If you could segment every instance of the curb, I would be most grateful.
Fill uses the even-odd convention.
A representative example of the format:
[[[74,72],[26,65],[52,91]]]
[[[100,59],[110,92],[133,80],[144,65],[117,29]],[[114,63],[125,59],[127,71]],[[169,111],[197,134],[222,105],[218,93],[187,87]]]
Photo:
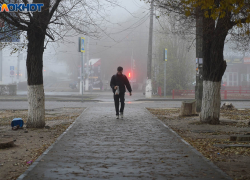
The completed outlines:
[[[134,101],[185,101],[196,100],[194,99],[168,99],[162,98],[164,99],[138,99]],[[230,99],[224,100],[225,99],[221,100],[221,102],[224,101],[222,102],[226,101],[224,102],[229,101],[246,101],[246,102],[250,101],[250,98],[249,100],[243,99]]]
[[[76,121],[77,122],[80,118],[80,116],[89,108],[85,108],[83,111],[71,125],[57,138],[55,142],[44,151],[43,154],[40,155],[24,173],[19,176],[16,180],[23,180],[23,178],[25,178],[28,174],[29,172],[33,170],[34,167],[35,169],[35,167],[41,160],[44,156],[48,154],[48,153],[54,146],[55,145],[56,145],[59,140],[72,128]]]
[[[101,102],[98,100],[83,100],[83,101],[79,99],[80,100],[48,100],[46,101],[50,101],[63,102]]]
[[[45,98],[45,101],[50,101],[65,102],[82,102],[82,101],[79,97],[79,100],[73,99],[60,99],[62,100],[58,99],[48,99],[46,100]],[[14,101],[18,102],[17,101],[21,102],[19,101],[29,101],[26,99],[0,99],[0,102],[5,102]],[[99,102],[99,100],[83,100],[83,102]]]
[[[185,144],[196,154],[200,157],[208,164],[223,176],[228,180],[234,180],[231,177],[224,172],[217,166],[211,161],[209,160],[205,157],[197,150],[186,141],[177,133],[168,126],[165,124],[153,114],[152,114],[148,111],[146,107],[145,108],[147,112],[148,113],[152,115],[157,120],[165,127],[174,134]]]

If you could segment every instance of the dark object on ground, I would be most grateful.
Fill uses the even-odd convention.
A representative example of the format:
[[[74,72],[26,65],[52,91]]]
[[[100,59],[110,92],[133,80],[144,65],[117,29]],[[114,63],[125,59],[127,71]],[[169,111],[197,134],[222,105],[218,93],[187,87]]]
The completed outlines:
[[[22,128],[23,126],[23,122],[22,118],[14,118],[11,123],[12,128],[13,127],[18,125],[20,125],[18,126]]]
[[[19,125],[15,126],[14,127],[13,125],[12,130],[18,130],[19,129]]]
[[[1,138],[0,141],[0,149],[2,149],[12,147],[14,146],[14,141],[13,140],[8,138],[9,139]]]
[[[250,135],[236,135],[234,136],[230,136],[230,141],[250,141]]]
[[[45,129],[50,129],[50,126],[45,126]]]
[[[227,102],[223,104],[221,108],[221,109],[226,110],[235,110],[236,109],[233,105],[232,103]]]
[[[190,116],[198,114],[196,112],[196,101],[183,101],[182,104],[180,112],[180,116]]]

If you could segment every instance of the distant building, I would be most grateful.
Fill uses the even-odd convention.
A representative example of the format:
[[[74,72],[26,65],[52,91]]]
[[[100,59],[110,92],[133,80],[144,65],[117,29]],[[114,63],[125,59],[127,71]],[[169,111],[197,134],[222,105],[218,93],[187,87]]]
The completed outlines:
[[[2,50],[0,47],[0,84],[9,84],[18,82],[25,81],[27,76],[26,71],[26,64],[24,60],[24,54],[22,51],[19,55],[19,64],[18,61],[18,52],[12,53],[14,47],[18,48],[18,45],[20,41],[20,33],[17,31],[15,34],[9,33],[0,33],[0,43],[9,43],[9,45],[5,46]],[[0,19],[0,30],[3,32],[7,29],[10,28],[7,23]],[[3,37],[8,37],[7,39],[3,39]],[[19,74],[18,71],[18,63],[19,65]],[[18,77],[18,73],[19,75],[19,80]]]
[[[250,87],[250,53],[234,52],[226,47],[226,49],[224,55],[224,59],[226,60],[227,64],[227,68],[222,79],[223,81],[223,83],[225,83],[227,87],[241,87],[239,86],[249,89]]]
[[[1,63],[0,70],[0,84],[10,84],[25,81],[27,80],[26,63],[25,59],[24,58],[24,53],[22,52],[20,53],[19,58],[19,81],[18,78],[18,53],[11,54],[12,49],[9,48],[11,47],[5,47],[4,49],[0,50],[0,65]]]

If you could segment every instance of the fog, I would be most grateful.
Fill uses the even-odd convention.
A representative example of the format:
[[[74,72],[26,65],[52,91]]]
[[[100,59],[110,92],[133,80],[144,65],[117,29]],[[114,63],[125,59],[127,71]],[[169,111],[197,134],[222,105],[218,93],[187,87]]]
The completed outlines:
[[[150,8],[149,4],[142,1],[134,0],[130,0],[124,1],[120,0],[117,4],[105,10],[105,17],[102,23],[97,28],[99,33],[98,36],[89,31],[90,28],[82,27],[87,30],[85,34],[77,34],[74,30],[70,30],[63,39],[55,42],[45,42],[45,49],[43,57],[43,65],[44,84],[45,92],[70,91],[79,92],[81,67],[81,54],[79,51],[79,37],[85,37],[85,53],[83,53],[85,63],[84,68],[85,86],[85,90],[100,90],[100,82],[102,85],[102,90],[110,90],[109,83],[111,76],[115,74],[118,66],[124,67],[124,73],[133,85],[133,91],[144,91],[147,77],[147,62],[149,31],[149,24]],[[162,77],[164,69],[162,69],[163,65],[163,61],[162,50],[169,47],[173,42],[168,39],[178,39],[177,37],[166,35],[160,31],[162,25],[166,19],[158,20],[154,17],[153,53],[153,64],[152,68],[153,82],[153,88],[155,93],[158,87],[163,87],[163,81]],[[195,72],[195,68],[189,65],[194,64],[195,56],[188,55],[180,61],[178,60],[179,65],[170,62],[168,66],[168,71],[167,88],[169,92],[173,89],[184,88],[188,89],[190,84],[194,81]],[[26,76],[20,80],[19,90],[26,90]],[[169,56],[174,63],[178,61],[174,60],[179,58],[179,53],[176,52]],[[25,50],[21,53],[24,54],[20,69],[25,69]],[[186,53],[189,43],[177,42],[185,45],[182,50]],[[177,67],[185,62],[185,69]],[[87,62],[89,62],[89,74],[87,74]],[[173,68],[179,68],[177,72],[173,72]],[[177,43],[174,49],[179,49]],[[192,48],[191,54],[195,51]]]
[[[130,0],[128,1],[120,1],[119,6],[114,7],[107,14],[105,25],[105,29],[100,30],[100,36],[98,38],[86,35],[79,35],[71,37],[65,37],[63,42],[49,43],[44,53],[44,77],[45,91],[53,91],[53,89],[59,90],[59,88],[62,84],[66,85],[71,83],[77,81],[79,86],[80,79],[81,55],[78,50],[78,41],[79,37],[85,37],[85,48],[86,50],[84,54],[85,64],[88,60],[95,59],[101,59],[101,71],[99,75],[105,86],[107,87],[112,75],[115,74],[118,66],[122,66],[124,69],[124,74],[128,76],[130,72],[134,79],[141,87],[146,78],[147,51],[148,43],[149,5],[143,2],[134,0]],[[133,74],[131,72],[131,58],[135,59],[135,68]],[[52,88],[52,81],[61,82],[56,85],[57,86]],[[70,89],[73,91],[78,91],[78,89]]]
[[[85,86],[85,90],[91,91],[96,90],[110,90],[109,83],[112,75],[115,74],[118,66],[124,67],[124,73],[129,79],[133,85],[133,91],[144,91],[147,74],[147,62],[149,31],[149,4],[138,0],[128,0],[124,1],[120,0],[117,4],[105,10],[105,16],[97,28],[99,34],[90,32],[90,28],[84,27],[86,34],[79,34],[73,30],[68,31],[64,38],[56,42],[46,41],[43,59],[44,67],[43,65],[44,84],[45,92],[79,92],[81,68],[81,54],[79,51],[79,37],[85,37],[85,53],[83,53],[85,63],[84,68]],[[173,89],[182,90],[194,90],[196,74],[195,65],[195,58],[194,34],[182,36],[171,32],[175,25],[170,17],[161,16],[159,18],[154,17],[153,46],[152,72],[153,88],[153,94],[159,94],[159,88],[163,89],[164,83],[164,60],[163,51],[166,47],[169,53],[168,56],[166,80],[167,87],[167,93],[170,95]],[[244,65],[250,62],[248,53],[237,50],[233,50],[235,45],[232,41],[225,44],[224,56],[228,66],[222,80],[225,85],[237,88],[240,86],[246,87],[250,86],[250,82],[249,67]],[[3,51],[3,84],[9,84],[19,82],[18,91],[25,91],[27,83],[26,62],[26,49],[21,50],[19,57],[17,52],[12,53],[10,46]],[[9,77],[9,68],[14,67],[15,75]],[[17,59],[19,59],[19,80],[17,77],[17,71],[18,63]],[[87,62],[89,62],[89,74],[87,74]],[[156,9],[155,11],[156,17],[160,14]]]

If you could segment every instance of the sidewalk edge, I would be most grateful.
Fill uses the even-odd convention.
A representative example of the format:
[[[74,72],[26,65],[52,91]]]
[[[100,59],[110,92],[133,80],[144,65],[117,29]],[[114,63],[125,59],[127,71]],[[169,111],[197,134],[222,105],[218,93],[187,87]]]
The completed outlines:
[[[99,102],[99,100],[89,99],[91,100],[83,100],[83,101],[80,99],[46,99],[45,97],[45,101],[60,102]],[[27,102],[29,100],[25,99],[0,99],[0,102],[13,102],[11,101],[18,102],[23,101]]]
[[[55,146],[53,145],[56,145],[59,140],[72,128],[76,121],[77,122],[80,118],[80,116],[89,108],[85,108],[83,111],[71,125],[57,138],[55,142],[46,149],[30,166],[24,173],[19,176],[16,180],[23,180],[23,178],[25,178],[28,174],[29,172],[33,170],[34,167],[35,169],[35,167],[45,155],[47,155],[50,150]]]
[[[134,101],[185,101],[196,100],[194,99],[174,99],[168,98],[170,99],[164,98],[154,98],[148,99],[144,98],[146,99],[137,99]],[[224,102],[231,101],[235,102],[233,101],[240,101],[245,102],[250,101],[250,99],[228,99],[224,100],[226,99],[221,99],[221,103],[222,101]]]
[[[207,163],[212,167],[218,172],[222,175],[227,179],[229,180],[233,180],[230,176],[223,171],[211,161],[209,160],[205,157],[197,150],[191,145],[186,141],[177,133],[175,131],[165,124],[153,114],[148,111],[146,107],[145,106],[145,110],[155,118],[165,127],[178,137],[183,143],[190,147],[193,152],[199,156]]]

